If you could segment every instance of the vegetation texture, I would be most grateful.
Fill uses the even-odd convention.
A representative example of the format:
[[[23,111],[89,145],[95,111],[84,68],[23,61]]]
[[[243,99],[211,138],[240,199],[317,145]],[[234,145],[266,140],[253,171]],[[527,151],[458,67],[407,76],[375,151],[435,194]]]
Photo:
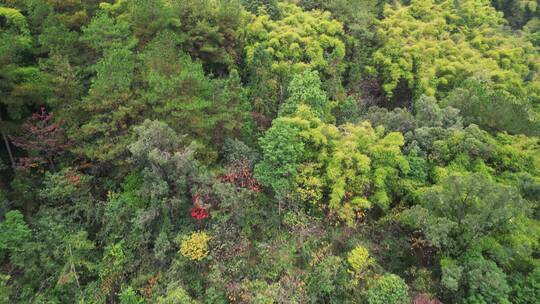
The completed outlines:
[[[169,304],[281,303],[390,304],[525,304],[540,303],[540,1],[533,0],[0,0],[0,303]]]

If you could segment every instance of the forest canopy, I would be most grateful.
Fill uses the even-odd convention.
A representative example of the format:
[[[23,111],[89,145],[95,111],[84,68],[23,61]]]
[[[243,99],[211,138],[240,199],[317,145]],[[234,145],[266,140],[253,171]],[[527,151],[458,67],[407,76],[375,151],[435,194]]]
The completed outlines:
[[[0,303],[174,303],[189,304],[250,303],[486,304],[497,303],[527,304],[540,302],[540,2],[533,0],[0,0]]]

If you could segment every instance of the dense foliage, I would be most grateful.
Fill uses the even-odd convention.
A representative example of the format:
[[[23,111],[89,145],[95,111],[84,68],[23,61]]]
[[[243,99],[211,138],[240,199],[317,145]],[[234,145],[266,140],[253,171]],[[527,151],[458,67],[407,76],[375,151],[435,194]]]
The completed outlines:
[[[373,304],[506,303],[529,304],[540,300],[540,2],[532,0],[0,0],[0,303],[190,303],[366,303]]]

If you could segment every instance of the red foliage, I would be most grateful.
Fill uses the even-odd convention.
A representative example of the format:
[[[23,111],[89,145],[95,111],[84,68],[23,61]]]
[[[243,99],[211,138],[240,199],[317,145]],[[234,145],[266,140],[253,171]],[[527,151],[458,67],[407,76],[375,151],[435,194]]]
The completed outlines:
[[[243,188],[249,189],[256,192],[262,192],[262,187],[253,176],[252,172],[249,165],[247,161],[237,161],[228,166],[228,171],[226,174],[219,176],[219,181],[231,183],[238,187]]]
[[[200,221],[208,217],[209,215],[207,211],[202,207],[198,206],[190,209],[191,217],[197,220],[198,221]]]
[[[81,176],[76,174],[69,174],[68,177],[69,181],[75,186],[79,186],[79,185],[81,181]]]
[[[40,112],[34,113],[23,125],[23,137],[11,137],[13,144],[18,147],[27,151],[31,151],[37,154],[37,156],[31,157],[23,157],[19,159],[19,167],[26,169],[40,167],[45,164],[50,167],[54,167],[54,158],[67,150],[70,145],[65,139],[64,131],[62,127],[62,121],[54,122],[54,114],[47,112],[43,106]]]
[[[441,304],[443,303],[439,300],[428,295],[422,294],[420,294],[416,296],[413,301],[413,304]]]
[[[219,203],[219,199],[207,189],[199,189],[199,192],[198,192],[192,196],[193,206],[190,210],[191,217],[199,221],[209,217],[209,212],[207,211],[213,208],[218,208]]]
[[[159,278],[160,280],[161,274],[157,274],[157,275],[150,277],[147,282],[146,286],[142,287],[140,290],[141,294],[148,298],[151,297],[154,292],[157,286]]]

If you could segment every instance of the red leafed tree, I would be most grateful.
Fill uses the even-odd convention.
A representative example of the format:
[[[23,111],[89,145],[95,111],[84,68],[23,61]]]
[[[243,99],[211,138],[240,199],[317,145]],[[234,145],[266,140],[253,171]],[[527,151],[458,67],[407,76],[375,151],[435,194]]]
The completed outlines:
[[[194,206],[190,210],[191,217],[200,222],[201,221],[209,217],[209,213],[207,209],[213,206],[217,206],[218,203],[215,197],[208,193],[200,192],[195,194],[192,198],[193,204]]]
[[[65,152],[69,148],[70,144],[66,140],[65,134],[62,125],[62,121],[55,122],[53,112],[47,112],[43,106],[39,112],[35,113],[23,124],[23,135],[19,137],[10,137],[14,145],[28,152],[29,157],[23,157],[19,158],[19,167],[26,169],[34,168],[42,166],[54,169],[55,164],[54,162],[57,157]]]
[[[247,160],[239,160],[231,163],[228,167],[227,173],[220,176],[219,178],[222,182],[226,182],[231,183],[238,187],[242,188],[246,188],[256,192],[262,192],[262,187],[253,176],[251,168]]]
[[[413,304],[442,304],[442,302],[435,298],[432,298],[431,296],[423,294],[420,294],[416,296],[413,301]]]
[[[206,211],[206,209],[200,206],[198,206],[190,209],[190,213],[192,218],[197,219],[195,220],[200,221],[208,217],[209,215],[208,211]]]

